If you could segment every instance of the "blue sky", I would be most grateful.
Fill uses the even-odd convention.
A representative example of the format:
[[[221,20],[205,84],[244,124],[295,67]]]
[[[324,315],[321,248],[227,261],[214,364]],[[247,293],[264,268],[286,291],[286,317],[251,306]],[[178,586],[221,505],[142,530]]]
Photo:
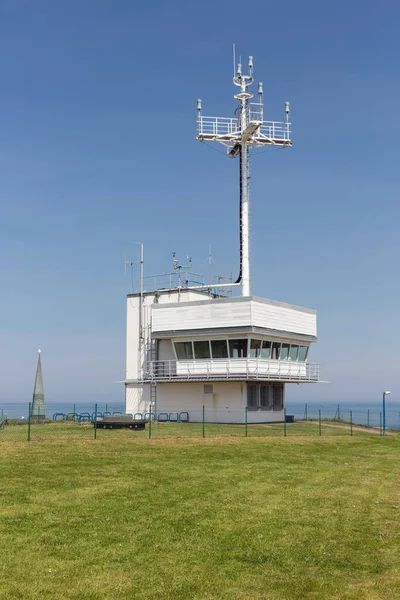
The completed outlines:
[[[254,1],[245,8],[237,0],[194,3],[180,1],[139,3],[128,0],[35,0],[0,0],[0,246],[1,381],[0,401],[29,401],[33,390],[37,348],[42,349],[46,401],[114,401],[123,399],[123,387],[114,383],[125,376],[125,295],[131,291],[131,280],[123,274],[123,253],[134,240],[144,241],[147,274],[171,269],[171,251],[192,256],[195,271],[204,270],[210,242],[216,264],[214,274],[238,272],[238,163],[196,141],[196,98],[203,98],[203,114],[230,116],[235,107],[232,82],[232,41],[243,56],[254,55],[255,78],[264,82],[266,120],[282,120],[285,100],[292,102],[293,149],[255,155],[252,165],[252,290],[254,294],[318,309],[319,339],[309,358],[322,364],[322,375],[330,385],[289,387],[288,399],[372,401],[385,389],[392,389],[392,402],[398,401],[399,267],[399,103],[400,6],[394,1]]]

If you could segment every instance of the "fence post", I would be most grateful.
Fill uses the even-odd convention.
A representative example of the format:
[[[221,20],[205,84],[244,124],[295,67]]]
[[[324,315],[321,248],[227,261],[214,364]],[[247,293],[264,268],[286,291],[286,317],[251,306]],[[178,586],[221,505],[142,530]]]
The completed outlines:
[[[353,424],[352,420],[353,422],[352,415],[352,410],[350,410],[350,434],[352,437],[353,433]]]
[[[367,412],[367,427],[371,426],[370,425],[370,409],[368,409]]]
[[[73,407],[74,419],[75,421],[76,406],[74,402]]]
[[[94,439],[97,439],[97,402],[95,405],[95,409],[94,426]]]
[[[340,404],[338,404],[338,421],[340,421]]]
[[[203,404],[202,409],[202,437],[205,438],[205,407]]]
[[[380,435],[382,435],[382,412],[380,412]]]
[[[245,410],[245,437],[248,437],[248,408],[246,405]]]
[[[108,412],[108,404],[106,404],[106,408],[105,412]]]
[[[28,441],[30,441],[31,437],[31,402],[29,402],[28,415]]]
[[[149,439],[151,439],[152,435],[152,408],[150,403],[149,421]],[[107,405],[106,406],[107,408]]]
[[[305,402],[304,420],[307,420],[308,418],[307,402],[306,404]]]
[[[286,406],[284,409],[284,437],[288,436],[287,435],[286,420]]]
[[[321,437],[322,433],[321,420],[321,409],[319,409],[319,434]]]

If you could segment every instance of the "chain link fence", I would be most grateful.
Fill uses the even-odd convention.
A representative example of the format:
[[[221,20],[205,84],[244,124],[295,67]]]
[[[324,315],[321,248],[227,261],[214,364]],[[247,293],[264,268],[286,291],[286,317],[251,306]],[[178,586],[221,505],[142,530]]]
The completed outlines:
[[[305,404],[303,408],[292,411],[288,409],[278,412],[270,411],[269,416],[262,411],[252,411],[246,408],[241,411],[220,411],[208,410],[204,407],[194,410],[183,411],[174,409],[126,415],[121,411],[112,411],[94,404],[91,411],[77,412],[74,406],[69,413],[56,410],[48,410],[34,415],[30,403],[25,410],[8,408],[0,410],[0,441],[25,441],[86,439],[91,440],[114,437],[130,439],[145,438],[161,439],[170,438],[201,438],[229,436],[254,437],[391,435],[400,434],[387,426],[382,417],[382,412],[359,408],[354,410],[342,408],[338,405],[335,409],[316,408]],[[390,419],[391,425],[394,421],[393,414]],[[398,416],[400,427],[400,412]]]

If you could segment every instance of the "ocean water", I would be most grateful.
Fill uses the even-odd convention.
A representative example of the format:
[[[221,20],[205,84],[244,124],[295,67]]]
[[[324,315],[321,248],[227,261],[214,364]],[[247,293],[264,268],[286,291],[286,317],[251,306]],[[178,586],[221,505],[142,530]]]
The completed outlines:
[[[354,423],[379,427],[382,410],[382,402],[356,403],[331,401],[319,403],[315,402],[288,401],[286,413],[294,415],[298,419],[307,417],[317,419],[321,410],[321,418],[339,418],[350,421],[350,412]],[[56,403],[45,402],[46,417],[51,418],[57,413],[62,413],[66,414],[74,412],[79,414],[86,413],[92,414],[95,409],[95,404],[86,402],[72,403],[68,402]],[[27,418],[29,403],[25,402],[5,402],[0,404],[0,415],[5,414],[11,418]],[[389,399],[386,403],[386,428],[400,430],[400,402],[394,402]],[[125,413],[125,406],[124,402],[98,403],[97,410],[101,413],[106,411]]]
[[[297,418],[305,418],[306,412],[308,418],[319,419],[319,410],[321,410],[321,418],[340,418],[349,421],[351,416],[353,422],[362,425],[369,425],[373,427],[379,427],[383,409],[382,402],[367,402],[363,403],[346,401],[312,402],[289,401],[287,404],[287,414],[292,414]],[[392,429],[400,430],[400,402],[395,402],[388,400],[386,402],[386,427]]]

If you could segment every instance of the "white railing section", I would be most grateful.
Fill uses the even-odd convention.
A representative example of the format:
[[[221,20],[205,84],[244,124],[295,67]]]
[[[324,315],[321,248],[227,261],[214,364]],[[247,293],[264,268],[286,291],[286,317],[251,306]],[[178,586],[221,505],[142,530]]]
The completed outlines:
[[[159,380],[168,381],[175,380],[216,379],[247,379],[278,380],[301,382],[316,382],[320,381],[319,369],[320,365],[315,363],[247,358],[242,359],[187,360],[161,360],[148,362],[143,374],[143,381],[155,381]]]
[[[199,136],[227,136],[236,135],[240,136],[240,128],[238,120],[234,118],[214,117],[204,117],[200,117],[198,131]]]
[[[198,140],[221,140],[229,142],[233,142],[241,137],[241,130],[239,121],[235,118],[214,117],[200,116],[198,122]],[[249,111],[250,122],[256,122],[260,125],[253,134],[250,143],[265,143],[286,145],[290,145],[290,123],[277,122],[271,121],[260,121],[261,113]]]

